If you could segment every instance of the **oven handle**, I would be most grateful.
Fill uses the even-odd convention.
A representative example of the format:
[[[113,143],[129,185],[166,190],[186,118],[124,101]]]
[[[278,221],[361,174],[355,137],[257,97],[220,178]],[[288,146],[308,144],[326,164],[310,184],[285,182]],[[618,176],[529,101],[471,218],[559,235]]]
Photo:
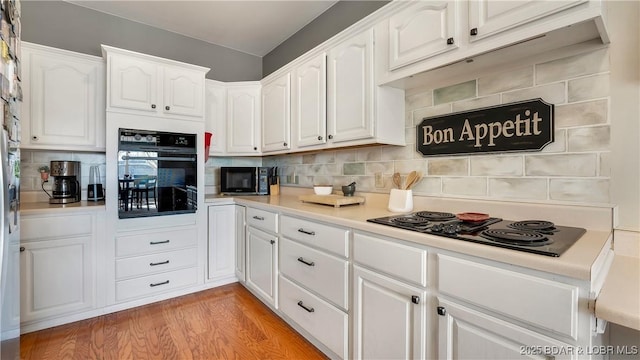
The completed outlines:
[[[194,162],[197,160],[191,157],[155,157],[133,156],[123,156],[122,159],[125,160],[150,160],[171,161],[190,161]]]

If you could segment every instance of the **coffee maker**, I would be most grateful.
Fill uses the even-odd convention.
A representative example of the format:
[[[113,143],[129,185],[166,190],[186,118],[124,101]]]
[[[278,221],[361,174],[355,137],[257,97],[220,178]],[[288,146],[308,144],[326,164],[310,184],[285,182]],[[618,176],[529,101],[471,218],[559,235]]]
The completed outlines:
[[[50,166],[50,175],[54,178],[52,190],[52,195],[50,198],[49,203],[54,204],[63,204],[79,202],[81,198],[81,190],[79,182],[80,174],[80,162],[74,161],[51,161]]]

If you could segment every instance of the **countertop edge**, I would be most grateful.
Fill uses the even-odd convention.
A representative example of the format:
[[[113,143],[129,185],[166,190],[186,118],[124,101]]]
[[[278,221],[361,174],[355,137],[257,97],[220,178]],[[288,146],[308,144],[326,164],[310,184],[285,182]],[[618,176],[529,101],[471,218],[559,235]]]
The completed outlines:
[[[603,287],[595,303],[595,313],[596,317],[613,323],[621,325],[640,331],[640,258],[627,256],[615,255],[611,266]]]

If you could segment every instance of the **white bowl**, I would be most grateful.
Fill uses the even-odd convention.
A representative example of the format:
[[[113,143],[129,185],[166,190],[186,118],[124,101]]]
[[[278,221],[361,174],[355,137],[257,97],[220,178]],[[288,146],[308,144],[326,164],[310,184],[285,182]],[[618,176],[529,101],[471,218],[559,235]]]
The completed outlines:
[[[314,193],[317,195],[330,195],[332,192],[333,186],[331,185],[314,185]]]

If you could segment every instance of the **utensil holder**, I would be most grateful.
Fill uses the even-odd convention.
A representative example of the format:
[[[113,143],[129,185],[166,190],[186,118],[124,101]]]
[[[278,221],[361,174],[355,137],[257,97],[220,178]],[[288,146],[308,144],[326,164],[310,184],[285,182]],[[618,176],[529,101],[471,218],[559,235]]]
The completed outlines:
[[[278,184],[274,184],[276,185],[270,185],[270,195],[275,196],[279,195],[280,193],[280,185]]]
[[[389,199],[388,210],[392,212],[409,212],[413,210],[413,201],[412,190],[391,189]]]

